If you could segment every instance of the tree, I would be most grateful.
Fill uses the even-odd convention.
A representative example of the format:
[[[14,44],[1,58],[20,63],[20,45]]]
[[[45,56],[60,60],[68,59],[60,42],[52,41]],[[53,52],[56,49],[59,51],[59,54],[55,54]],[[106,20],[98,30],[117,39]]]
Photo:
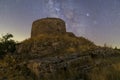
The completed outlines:
[[[16,47],[16,42],[12,39],[10,38],[13,38],[13,35],[8,33],[5,35],[1,37],[3,38],[0,38],[0,53],[1,55],[7,53],[12,53],[16,50],[15,45]]]
[[[0,38],[0,41],[6,43],[4,42],[8,42],[12,37],[13,39],[13,35],[8,33],[5,35],[1,37],[3,38]]]

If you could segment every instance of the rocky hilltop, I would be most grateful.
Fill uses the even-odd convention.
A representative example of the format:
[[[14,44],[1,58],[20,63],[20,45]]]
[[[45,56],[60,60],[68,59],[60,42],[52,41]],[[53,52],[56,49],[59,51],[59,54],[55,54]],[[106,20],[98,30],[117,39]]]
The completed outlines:
[[[65,79],[67,79],[67,75],[69,76],[68,79],[70,80],[75,79],[70,75],[75,75],[77,78],[80,73],[81,75],[81,71],[85,71],[81,68],[85,68],[85,70],[86,70],[92,67],[89,66],[94,64],[93,63],[91,60],[91,55],[90,57],[89,53],[86,53],[86,50],[89,50],[95,47],[96,47],[94,43],[88,40],[83,37],[76,37],[73,33],[69,32],[66,32],[66,28],[65,23],[63,20],[56,18],[44,18],[33,22],[31,33],[31,38],[24,41],[18,46],[17,53],[25,55],[29,55],[28,63],[27,65],[30,70],[36,75],[37,75],[38,79],[41,80],[52,77],[56,78],[62,76],[60,77],[64,76]],[[75,74],[72,73],[72,69],[73,70],[75,71]],[[68,75],[67,73],[70,71],[71,71]],[[53,80],[53,78],[50,79]],[[60,80],[62,80],[61,77]],[[78,65],[80,66],[77,66]],[[44,79],[41,79],[42,78]],[[73,79],[70,79],[71,78]]]
[[[66,28],[65,23],[64,21],[58,18],[44,18],[33,22],[31,33],[31,38],[25,40],[18,44],[17,43],[16,51],[10,55],[6,55],[3,60],[4,61],[0,61],[0,80],[119,80],[120,72],[120,70],[118,70],[120,66],[119,64],[120,62],[119,57],[120,59],[120,52],[119,50],[108,47],[101,47],[94,44],[94,43],[87,39],[83,37],[79,37],[75,36],[72,32],[66,32]]]
[[[71,32],[66,32],[66,28],[65,23],[64,21],[58,18],[44,18],[33,22],[31,33],[31,38],[27,40],[25,40],[22,44],[21,42],[20,48],[19,46],[17,50],[19,54],[20,53],[25,52],[30,53],[43,55],[52,54],[58,53],[57,54],[61,52],[62,55],[63,51],[66,51],[64,52],[70,51],[76,53],[74,52],[79,52],[81,47],[81,50],[83,45],[85,46],[83,47],[91,46],[91,47],[95,46],[94,43],[82,37],[77,37]]]

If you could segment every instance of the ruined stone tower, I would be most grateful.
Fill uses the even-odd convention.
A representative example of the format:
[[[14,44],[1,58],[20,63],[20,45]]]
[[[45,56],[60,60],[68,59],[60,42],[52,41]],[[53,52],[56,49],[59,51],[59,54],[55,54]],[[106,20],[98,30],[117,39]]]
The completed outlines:
[[[35,37],[41,34],[62,34],[66,33],[66,28],[65,23],[62,19],[56,18],[42,18],[44,19],[40,19],[33,22],[32,26],[31,37]]]

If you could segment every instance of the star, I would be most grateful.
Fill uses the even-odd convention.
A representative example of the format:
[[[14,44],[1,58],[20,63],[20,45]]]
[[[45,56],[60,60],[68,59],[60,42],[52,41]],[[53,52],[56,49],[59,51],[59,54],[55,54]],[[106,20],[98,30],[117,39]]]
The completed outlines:
[[[89,17],[91,15],[88,13],[86,13],[86,16]]]

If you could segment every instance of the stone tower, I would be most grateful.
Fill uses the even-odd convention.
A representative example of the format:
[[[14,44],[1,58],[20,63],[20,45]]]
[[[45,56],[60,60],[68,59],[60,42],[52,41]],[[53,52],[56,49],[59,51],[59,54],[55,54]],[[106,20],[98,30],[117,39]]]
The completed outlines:
[[[62,19],[56,18],[42,18],[44,19],[40,19],[33,22],[32,26],[31,37],[35,37],[41,34],[62,34],[66,33],[66,28],[65,23]]]

